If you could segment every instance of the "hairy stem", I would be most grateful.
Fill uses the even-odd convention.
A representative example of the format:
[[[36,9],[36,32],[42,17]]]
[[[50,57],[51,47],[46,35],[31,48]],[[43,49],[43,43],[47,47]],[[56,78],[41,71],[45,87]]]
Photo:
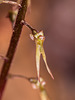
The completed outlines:
[[[2,99],[2,96],[6,85],[7,79],[6,78],[8,74],[12,61],[15,53],[18,42],[20,37],[23,25],[21,23],[22,20],[24,20],[27,8],[27,0],[22,0],[21,5],[21,7],[19,9],[16,21],[13,31],[13,32],[10,43],[6,56],[8,59],[8,61],[4,61],[4,64],[3,64],[1,73],[0,78],[0,100]]]

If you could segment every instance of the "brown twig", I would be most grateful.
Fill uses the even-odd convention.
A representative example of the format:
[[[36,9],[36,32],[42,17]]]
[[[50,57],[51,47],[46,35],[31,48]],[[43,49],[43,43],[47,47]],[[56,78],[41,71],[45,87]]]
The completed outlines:
[[[10,67],[15,53],[18,42],[21,34],[22,27],[23,25],[21,23],[22,20],[24,20],[27,8],[27,0],[22,0],[21,4],[21,8],[19,8],[19,9],[16,21],[14,28],[14,29],[11,39],[10,43],[6,56],[9,60],[7,61],[9,62],[4,61],[4,64],[3,64],[1,73],[0,78],[0,100],[2,99],[3,92],[5,88],[7,80],[6,80]]]

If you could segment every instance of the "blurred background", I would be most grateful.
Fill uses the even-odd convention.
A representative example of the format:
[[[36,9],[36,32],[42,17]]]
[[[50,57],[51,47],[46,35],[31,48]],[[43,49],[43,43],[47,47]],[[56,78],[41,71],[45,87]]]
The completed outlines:
[[[41,56],[41,75],[44,79],[46,82],[46,89],[49,96],[50,99],[51,97],[51,100],[75,100],[75,0],[31,0],[31,6],[28,10],[26,16],[26,21],[36,29],[39,30],[43,30],[46,38],[44,43],[45,53],[46,51],[47,61],[49,66],[55,78],[55,80],[52,80],[46,69],[46,68]],[[31,32],[28,28],[24,26],[22,30],[22,32],[14,58],[11,66],[10,73],[19,74],[29,77],[36,77],[35,55],[35,43],[30,39],[29,35]],[[23,79],[9,79],[6,86],[3,97],[3,100],[41,100],[39,94],[38,90],[33,90],[30,83],[27,81]],[[6,55],[9,45],[12,34],[12,26],[8,18],[6,18],[7,15],[12,6],[7,4],[4,4],[0,5],[0,55]],[[0,70],[1,70],[3,62],[4,61],[0,60]]]

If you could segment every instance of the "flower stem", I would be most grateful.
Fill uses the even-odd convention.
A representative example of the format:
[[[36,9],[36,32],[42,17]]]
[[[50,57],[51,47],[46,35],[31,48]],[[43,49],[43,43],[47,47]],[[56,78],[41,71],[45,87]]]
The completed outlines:
[[[0,100],[2,99],[2,96],[6,85],[7,79],[6,79],[10,68],[11,66],[12,61],[15,53],[18,42],[20,37],[23,25],[21,23],[22,20],[24,20],[27,8],[27,0],[22,0],[21,5],[21,7],[19,9],[16,21],[13,31],[13,32],[10,43],[6,56],[8,59],[8,61],[4,61],[4,63],[2,67],[0,78]]]

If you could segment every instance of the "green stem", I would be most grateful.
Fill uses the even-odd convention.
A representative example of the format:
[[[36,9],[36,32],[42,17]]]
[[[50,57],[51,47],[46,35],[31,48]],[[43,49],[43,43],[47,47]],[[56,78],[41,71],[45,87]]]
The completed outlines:
[[[13,32],[10,43],[6,57],[8,58],[8,61],[4,61],[4,64],[3,64],[1,73],[0,78],[0,100],[2,99],[2,97],[6,84],[7,80],[6,79],[7,76],[12,62],[16,49],[18,43],[21,33],[23,25],[21,23],[22,20],[24,20],[27,8],[27,0],[22,0],[21,5],[21,7],[19,9],[16,21]]]

